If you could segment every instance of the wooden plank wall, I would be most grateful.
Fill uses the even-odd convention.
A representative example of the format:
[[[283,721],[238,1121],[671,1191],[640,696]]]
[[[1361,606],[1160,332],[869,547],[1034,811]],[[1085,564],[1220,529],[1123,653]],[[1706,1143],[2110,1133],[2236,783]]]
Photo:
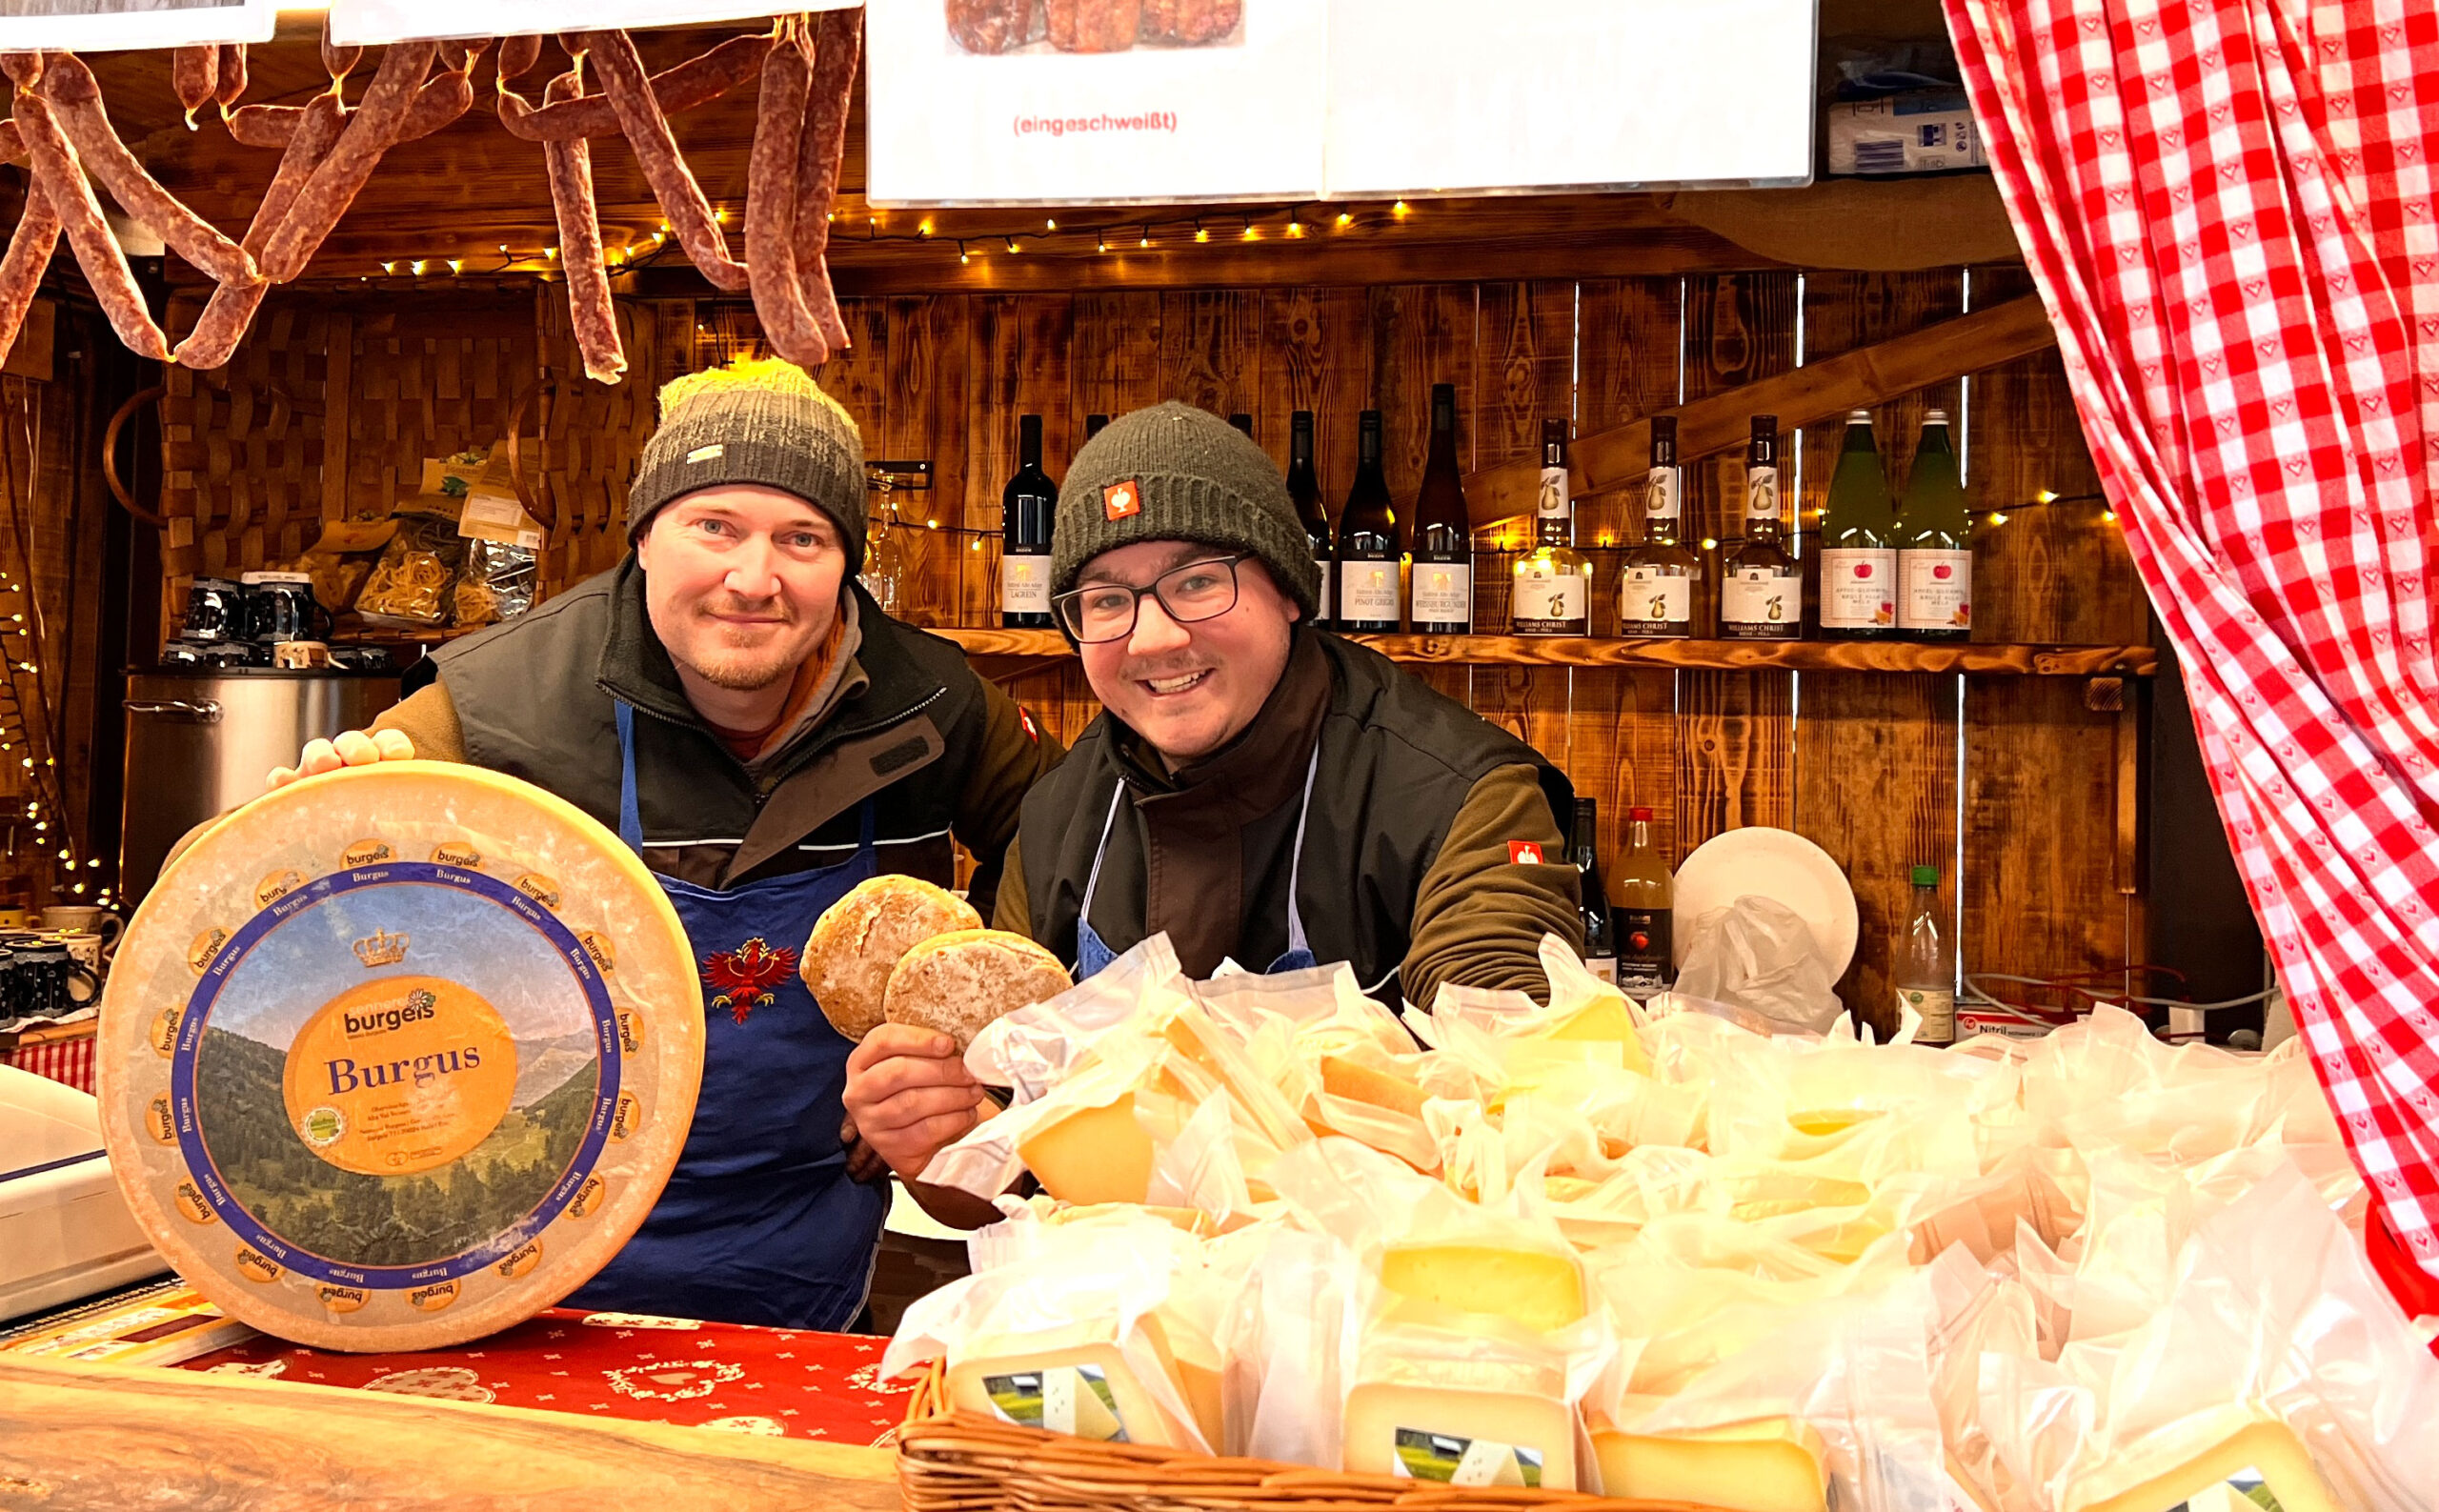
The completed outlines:
[[[873,545],[902,573],[901,615],[919,624],[991,623],[1002,485],[1014,466],[1018,414],[1044,415],[1046,466],[1061,474],[1090,413],[1118,413],[1167,398],[1257,415],[1257,438],[1283,466],[1290,411],[1314,409],[1324,493],[1341,496],[1353,474],[1357,411],[1383,411],[1390,489],[1410,497],[1423,468],[1430,385],[1457,385],[1461,465],[1470,471],[1533,453],[1544,416],[1569,416],[1580,434],[1883,339],[2024,292],[2020,269],[1889,274],[1765,272],[1371,287],[871,296],[843,302],[855,344],[821,377],[861,425],[868,458],[931,462],[934,487],[895,496]],[[1890,948],[1910,899],[1909,866],[1939,865],[1943,902],[1972,970],[2051,977],[2141,958],[2142,905],[2120,860],[2116,715],[2089,712],[2077,679],[1829,673],[1433,667],[1423,675],[1550,755],[1601,807],[1604,857],[1617,848],[1630,806],[1651,807],[1656,843],[1673,862],[1717,834],[1751,823],[1793,828],[1827,849],[1854,878],[1864,943],[1839,989],[1849,1003],[1885,1026]],[[521,312],[500,304],[450,316],[298,309],[274,354],[251,340],[231,371],[282,381],[298,400],[288,437],[234,436],[240,401],[187,378],[171,410],[171,511],[190,516],[196,542],[171,571],[234,570],[294,522],[324,431],[346,437],[345,490],[321,495],[323,511],[373,506],[426,454],[494,438],[515,387],[540,368],[572,373],[562,300],[550,289]],[[757,347],[750,308],[707,300],[621,305],[632,369],[615,390],[576,381],[549,410],[546,487],[561,512],[546,576],[556,587],[611,565],[623,548],[623,490],[658,381]],[[2028,511],[1981,534],[1977,621],[1988,640],[2144,643],[2148,611],[2120,542],[2092,503]],[[1893,484],[1902,485],[1925,409],[1957,413],[1977,509],[2020,506],[2042,487],[2071,496],[2095,487],[2054,353],[1891,402],[1875,418]],[[1072,740],[1098,710],[1073,664],[1012,674],[1007,685],[1053,732]],[[1687,538],[1719,539],[1735,531],[1741,457],[1691,470]],[[1582,500],[1579,536],[1612,583],[1622,546],[1641,530],[1632,492]],[[1788,493],[1814,524],[1840,441],[1834,426],[1787,438]],[[1478,626],[1505,627],[1507,566],[1522,534],[1478,540]],[[344,361],[346,424],[321,418],[313,402]],[[1614,591],[1595,594],[1596,631],[1615,633]],[[239,458],[274,478],[248,483]]]

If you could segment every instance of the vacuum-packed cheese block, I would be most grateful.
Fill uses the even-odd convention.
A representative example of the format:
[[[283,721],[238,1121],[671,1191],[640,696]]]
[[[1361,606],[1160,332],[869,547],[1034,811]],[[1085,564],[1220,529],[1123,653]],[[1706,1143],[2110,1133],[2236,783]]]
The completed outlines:
[[[699,1082],[705,1032],[696,960],[665,894],[628,846],[572,805],[518,780],[469,765],[389,761],[300,780],[222,817],[164,872],[128,929],[103,1000],[98,1057],[100,1111],[114,1170],[139,1222],[185,1279],[229,1314],[265,1332],[322,1348],[391,1351],[431,1349],[507,1327],[561,1300],[614,1257],[654,1205],[685,1142]]]
[[[1556,1365],[1503,1359],[1402,1361],[1370,1352],[1347,1399],[1342,1427],[1345,1470],[1470,1486],[1574,1490],[1577,1484],[1575,1415],[1563,1399],[1564,1372]]]
[[[1105,1328],[1087,1321],[1036,1334],[988,1336],[974,1341],[960,1358],[951,1360],[945,1381],[952,1407],[991,1416],[1007,1422],[1102,1441],[1192,1448],[1192,1435],[1154,1398],[1133,1361]],[[1161,1348],[1147,1339],[1136,1358],[1153,1357],[1151,1368],[1168,1369]],[[1166,1383],[1170,1396],[1182,1398],[1173,1378]]]
[[[1430,1094],[1416,1083],[1339,1056],[1323,1054],[1319,1060],[1322,1088],[1325,1093],[1419,1119]]]
[[[1826,1448],[1816,1432],[1800,1420],[1780,1417],[1663,1434],[1628,1434],[1603,1421],[1593,1422],[1590,1436],[1602,1477],[1603,1496],[1697,1503],[1734,1512],[1827,1512]]]
[[[1155,1153],[1153,1142],[1135,1118],[1135,1093],[1126,1093],[1110,1104],[1085,1108],[1036,1130],[1017,1146],[1019,1158],[1053,1197],[1078,1205],[1142,1202],[1146,1197]]]
[[[1498,1314],[1537,1332],[1548,1332],[1580,1321],[1586,1314],[1586,1289],[1582,1265],[1573,1254],[1524,1246],[1507,1247],[1478,1240],[1391,1244],[1381,1258],[1381,1280],[1388,1290],[1430,1306],[1457,1311]]]
[[[1544,1032],[1543,1038],[1564,1041],[1599,1041],[1619,1043],[1623,1048],[1623,1064],[1625,1069],[1648,1075],[1652,1068],[1623,998],[1602,998],[1574,1012]]]
[[[2180,1509],[2278,1507],[2284,1512],[2339,1512],[2339,1505],[2291,1428],[2277,1421],[2236,1410],[2186,1423],[2127,1447],[2105,1464],[2073,1480],[2060,1501],[2064,1512],[2176,1512]]]

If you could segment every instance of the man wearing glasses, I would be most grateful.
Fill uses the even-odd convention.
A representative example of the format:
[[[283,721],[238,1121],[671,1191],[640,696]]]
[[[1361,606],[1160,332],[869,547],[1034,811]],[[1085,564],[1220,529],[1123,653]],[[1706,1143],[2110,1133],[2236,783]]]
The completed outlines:
[[[1442,983],[1546,993],[1538,946],[1549,932],[1581,946],[1578,872],[1564,860],[1571,787],[1542,756],[1367,648],[1310,629],[1320,575],[1279,471],[1255,444],[1209,413],[1171,402],[1121,417],[1082,448],[1061,488],[1054,534],[1054,610],[1104,709],[1062,762],[1027,794],[993,923],[1033,937],[1087,978],[1138,941],[1165,930],[1188,974],[1207,978],[1225,958],[1257,972],[1348,961],[1368,994],[1428,1005]],[[904,1176],[973,1125],[979,1093],[945,1036],[888,1025],[866,1038],[851,1061],[847,1103],[866,1139]]]

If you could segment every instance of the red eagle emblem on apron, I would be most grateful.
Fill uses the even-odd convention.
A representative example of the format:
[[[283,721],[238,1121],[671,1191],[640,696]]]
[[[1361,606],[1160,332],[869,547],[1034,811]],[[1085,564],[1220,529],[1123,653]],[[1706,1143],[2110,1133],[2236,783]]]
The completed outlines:
[[[712,1009],[728,1009],[736,1024],[743,1025],[752,1010],[770,1006],[775,1000],[773,989],[796,971],[798,953],[794,948],[771,946],[764,938],[752,937],[735,950],[706,957],[701,971],[702,980],[717,994],[710,1000]]]

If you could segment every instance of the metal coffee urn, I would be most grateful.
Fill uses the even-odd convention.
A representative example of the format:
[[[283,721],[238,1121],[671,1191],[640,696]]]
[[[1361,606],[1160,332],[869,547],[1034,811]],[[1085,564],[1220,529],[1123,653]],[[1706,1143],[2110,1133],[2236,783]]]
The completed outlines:
[[[125,791],[120,873],[124,897],[131,906],[149,891],[171,848],[195,825],[261,794],[270,770],[293,763],[306,742],[364,726],[399,697],[400,678],[394,671],[291,670],[263,667],[185,667],[131,673],[127,682]]]

